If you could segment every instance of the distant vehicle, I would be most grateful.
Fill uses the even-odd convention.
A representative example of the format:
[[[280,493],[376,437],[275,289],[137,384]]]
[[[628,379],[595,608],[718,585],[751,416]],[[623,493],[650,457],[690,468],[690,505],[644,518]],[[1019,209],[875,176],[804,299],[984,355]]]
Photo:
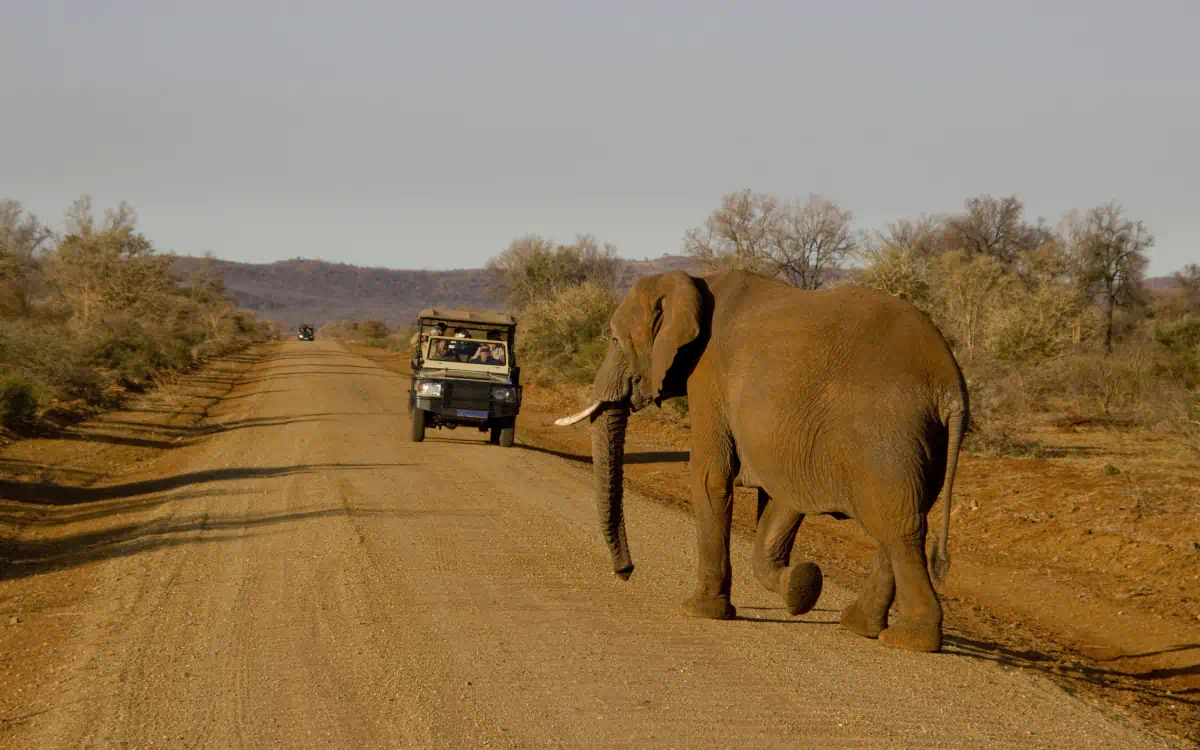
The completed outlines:
[[[315,338],[315,334],[313,326],[308,324],[302,324],[299,326],[298,337],[299,340],[313,341]]]
[[[426,428],[474,427],[489,434],[491,443],[511,448],[515,439],[515,425],[521,402],[520,370],[513,354],[517,320],[508,314],[445,309],[425,308],[418,316],[412,359],[412,379],[409,394],[412,441],[423,442]]]

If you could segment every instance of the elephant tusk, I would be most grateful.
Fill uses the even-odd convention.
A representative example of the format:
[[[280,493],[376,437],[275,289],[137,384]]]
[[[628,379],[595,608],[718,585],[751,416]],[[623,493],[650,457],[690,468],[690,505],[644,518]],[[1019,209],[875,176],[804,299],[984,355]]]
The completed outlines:
[[[601,406],[602,401],[597,401],[575,414],[555,420],[555,425],[560,426],[568,426],[576,423],[591,415]]]

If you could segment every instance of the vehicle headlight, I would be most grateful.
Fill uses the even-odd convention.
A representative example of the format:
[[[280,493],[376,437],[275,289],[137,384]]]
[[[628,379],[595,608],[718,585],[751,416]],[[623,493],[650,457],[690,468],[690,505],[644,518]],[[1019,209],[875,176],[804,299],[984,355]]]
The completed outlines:
[[[419,396],[436,397],[441,397],[443,390],[443,384],[439,382],[422,381],[417,384],[417,392]]]
[[[516,394],[516,389],[508,386],[504,386],[500,387],[494,387],[492,390],[492,396],[494,400],[510,402],[515,400]]]

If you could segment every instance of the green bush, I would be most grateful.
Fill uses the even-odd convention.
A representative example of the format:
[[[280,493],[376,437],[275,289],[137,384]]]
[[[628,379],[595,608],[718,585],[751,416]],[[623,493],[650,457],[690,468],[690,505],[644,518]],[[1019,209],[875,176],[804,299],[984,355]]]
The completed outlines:
[[[9,373],[0,373],[0,426],[14,428],[32,419],[38,406],[34,385],[27,379],[22,376]]]
[[[606,354],[607,346],[606,330],[613,312],[620,301],[620,296],[608,286],[590,282],[567,287],[548,298],[536,301],[525,309],[520,320],[518,350],[523,366],[535,383],[550,385],[556,382],[579,383],[591,382]]]
[[[1200,319],[1189,315],[1173,322],[1162,325],[1156,326],[1154,330],[1154,339],[1168,350],[1174,352],[1186,352],[1195,353],[1200,347]]]

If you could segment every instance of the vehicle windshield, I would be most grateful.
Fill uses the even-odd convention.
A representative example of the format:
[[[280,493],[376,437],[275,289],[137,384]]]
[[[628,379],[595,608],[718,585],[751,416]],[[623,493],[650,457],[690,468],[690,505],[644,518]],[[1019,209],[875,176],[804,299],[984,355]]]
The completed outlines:
[[[426,359],[432,362],[444,362],[471,365],[480,365],[496,367],[504,367],[509,362],[504,342],[488,340],[431,336],[428,345]]]

